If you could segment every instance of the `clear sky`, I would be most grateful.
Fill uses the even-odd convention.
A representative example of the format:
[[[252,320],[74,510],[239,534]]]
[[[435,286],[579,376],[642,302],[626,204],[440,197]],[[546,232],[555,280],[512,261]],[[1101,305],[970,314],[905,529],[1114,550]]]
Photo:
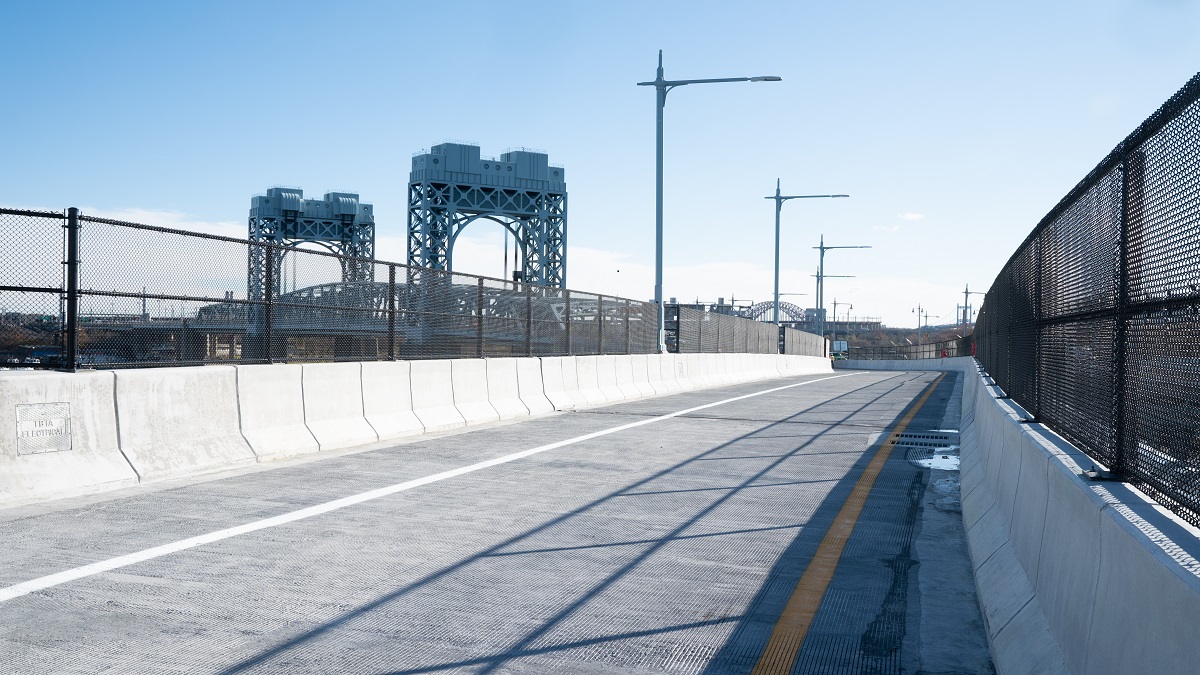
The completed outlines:
[[[780,74],[780,83],[703,85],[674,90],[666,107],[666,295],[687,299],[769,300],[772,284],[774,204],[766,199],[780,177],[785,194],[849,192],[851,199],[793,201],[783,206],[782,291],[797,305],[811,306],[818,237],[833,245],[873,245],[871,250],[827,253],[827,273],[855,277],[828,280],[826,301],[852,302],[854,315],[882,317],[887,324],[914,326],[913,306],[929,307],[931,323],[951,322],[964,285],[983,291],[1034,224],[1117,143],[1200,69],[1200,6],[1179,0],[947,2],[252,2],[0,2],[0,92],[0,205],[55,209],[76,206],[93,213],[243,236],[250,197],[278,184],[301,187],[309,197],[331,190],[355,191],[376,208],[380,257],[403,262],[406,185],[412,153],[449,138],[477,142],[488,157],[513,147],[537,148],[567,168],[569,203],[568,286],[648,300],[654,293],[654,94],[634,83],[653,79],[657,49],[663,49],[668,79]],[[481,221],[466,231],[456,250],[457,271],[501,275],[501,228]]]

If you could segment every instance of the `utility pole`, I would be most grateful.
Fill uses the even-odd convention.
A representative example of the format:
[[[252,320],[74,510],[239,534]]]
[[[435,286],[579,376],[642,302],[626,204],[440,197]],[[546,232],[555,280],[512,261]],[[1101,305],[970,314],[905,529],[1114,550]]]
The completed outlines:
[[[823,271],[823,261],[826,250],[841,249],[860,249],[873,248],[870,246],[825,246],[823,242],[823,233],[820,239],[820,245],[812,248],[820,251],[818,270],[817,298],[818,320],[818,335],[824,336],[825,323],[824,319],[823,286],[824,279],[831,275],[825,275]]]
[[[923,345],[922,322],[922,315],[924,315],[927,324],[928,312],[924,312],[922,307],[919,303],[917,308],[913,310],[917,315],[918,321],[918,346]]]

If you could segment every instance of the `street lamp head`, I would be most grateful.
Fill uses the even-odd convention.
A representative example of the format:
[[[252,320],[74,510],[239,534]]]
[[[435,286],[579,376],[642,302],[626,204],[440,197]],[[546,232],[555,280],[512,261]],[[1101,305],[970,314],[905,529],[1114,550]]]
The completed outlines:
[[[837,194],[835,195],[831,195],[832,198],[847,198],[850,196],[846,194]]]
[[[749,77],[749,81],[754,82],[773,82],[782,81],[782,78],[778,76],[757,76],[753,77]]]

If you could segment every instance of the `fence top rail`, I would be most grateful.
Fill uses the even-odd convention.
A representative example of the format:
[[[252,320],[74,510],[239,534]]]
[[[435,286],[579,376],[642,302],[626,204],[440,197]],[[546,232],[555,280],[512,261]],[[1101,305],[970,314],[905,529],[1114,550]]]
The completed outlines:
[[[14,215],[30,217],[35,217],[59,219],[66,220],[68,215],[64,212],[60,212],[35,210],[29,210],[5,208],[0,207],[0,215]]]

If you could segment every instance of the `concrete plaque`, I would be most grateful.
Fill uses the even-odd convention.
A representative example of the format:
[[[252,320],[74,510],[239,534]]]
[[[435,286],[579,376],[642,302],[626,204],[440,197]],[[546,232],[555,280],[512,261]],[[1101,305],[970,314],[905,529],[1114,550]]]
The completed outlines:
[[[70,403],[65,402],[60,403],[20,404],[16,406],[17,455],[28,455],[72,450]]]

